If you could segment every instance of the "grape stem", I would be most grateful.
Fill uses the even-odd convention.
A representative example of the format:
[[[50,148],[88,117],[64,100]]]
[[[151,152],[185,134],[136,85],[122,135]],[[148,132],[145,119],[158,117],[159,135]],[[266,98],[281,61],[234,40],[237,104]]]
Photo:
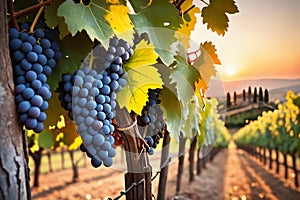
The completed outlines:
[[[178,4],[177,2],[176,4],[177,5],[175,5],[177,9],[179,9],[181,5],[186,1],[184,0],[179,0]]]
[[[17,18],[29,12],[39,8],[43,6],[46,6],[51,4],[55,1],[53,0],[49,0],[42,2],[26,8],[18,11],[14,13],[14,16]]]
[[[204,0],[199,0],[202,2],[207,5],[210,5]]]
[[[35,17],[33,22],[30,28],[29,34],[30,32],[32,35],[35,26],[44,9],[44,6],[41,6],[39,9],[39,10],[36,16]],[[41,3],[43,3],[43,0],[41,0]]]
[[[9,5],[11,13],[10,12],[11,16],[11,19],[14,27],[19,31],[19,27],[16,19],[17,17],[16,18],[16,13],[14,11],[14,6],[12,0],[9,0]]]
[[[144,139],[145,138],[142,138],[139,134],[139,138],[146,148],[147,149],[149,149],[149,145],[147,143]]]
[[[134,121],[130,126],[122,128],[117,125],[115,120],[114,119],[113,123],[116,129],[119,133],[121,133],[122,136],[123,132],[124,131],[128,130],[132,128],[137,124],[137,120],[134,120]],[[148,150],[149,146],[142,136],[141,137],[140,133],[136,133],[138,134],[138,137],[146,148],[147,148]]]
[[[137,124],[137,120],[135,120],[132,124],[127,127],[122,127],[124,128],[117,126],[119,125],[115,124],[117,130],[120,131],[125,131],[130,129],[134,127],[132,126],[135,126]]]
[[[186,11],[185,10],[183,14],[186,14],[187,13],[195,7],[195,5],[192,6],[188,9]]]

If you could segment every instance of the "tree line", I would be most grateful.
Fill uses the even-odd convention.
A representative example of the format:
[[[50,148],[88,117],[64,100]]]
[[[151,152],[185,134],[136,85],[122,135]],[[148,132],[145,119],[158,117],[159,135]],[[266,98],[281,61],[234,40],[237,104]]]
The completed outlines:
[[[268,89],[264,89],[264,92],[261,86],[257,91],[257,87],[254,87],[254,91],[252,93],[252,89],[250,85],[248,88],[247,94],[245,88],[242,93],[242,94],[239,95],[242,96],[242,101],[244,102],[248,101],[248,103],[254,103],[263,102],[268,103],[269,101],[269,93]],[[232,104],[237,105],[238,94],[234,90],[233,97],[233,98],[231,97],[230,92],[227,92],[226,99],[226,103],[227,107],[234,105]]]

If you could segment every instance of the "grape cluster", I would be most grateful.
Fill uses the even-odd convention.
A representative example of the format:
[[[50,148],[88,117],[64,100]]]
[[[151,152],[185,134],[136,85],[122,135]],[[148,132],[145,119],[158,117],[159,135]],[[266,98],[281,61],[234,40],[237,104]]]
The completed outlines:
[[[110,46],[107,52],[104,52],[102,46],[98,47],[101,48],[97,50],[98,46],[93,52],[95,57],[103,58],[93,62],[93,67],[96,69],[90,69],[87,65],[77,71],[72,75],[62,74],[62,80],[59,84],[58,92],[60,92],[59,99],[61,100],[61,104],[69,113],[70,118],[74,120],[77,126],[77,130],[83,141],[82,149],[91,158],[92,165],[95,167],[99,167],[102,163],[108,167],[112,165],[112,158],[115,154],[115,149],[113,148],[114,138],[112,135],[114,128],[112,121],[114,117],[114,110],[116,107],[116,93],[121,90],[127,83],[126,81],[127,73],[123,71],[122,65],[133,53],[133,51],[129,44],[123,40],[119,40],[113,37],[110,41]],[[104,63],[110,63],[108,66],[103,68]],[[96,51],[103,53],[100,55],[94,52]]]
[[[56,91],[57,92],[59,93],[59,99],[63,108],[68,111],[68,115],[71,120],[75,120],[73,119],[72,106],[72,96],[73,80],[74,75],[64,74],[62,74],[62,78],[60,82],[58,83],[58,87]]]
[[[158,143],[159,143],[160,138],[162,138],[162,130],[164,126],[163,113],[159,106],[160,100],[158,99],[160,90],[158,89],[154,89],[156,90],[149,89],[148,92],[148,100],[143,108],[142,113],[142,115],[137,117],[139,128],[140,133],[145,136],[145,140],[149,146],[149,150],[148,148],[147,151],[151,156],[154,152],[154,148],[156,148]]]
[[[14,28],[9,28],[9,37],[10,41],[9,44],[13,67],[15,87],[15,99],[17,104],[20,122],[28,129],[32,129],[33,131],[38,133],[43,131],[44,127],[43,123],[46,119],[46,115],[45,111],[48,107],[48,101],[52,95],[50,91],[50,87],[47,83],[47,78],[51,73],[56,64],[57,60],[61,58],[60,46],[57,42],[56,43],[46,29],[37,28],[33,34],[28,33],[30,24],[24,23],[20,25],[21,32]]]

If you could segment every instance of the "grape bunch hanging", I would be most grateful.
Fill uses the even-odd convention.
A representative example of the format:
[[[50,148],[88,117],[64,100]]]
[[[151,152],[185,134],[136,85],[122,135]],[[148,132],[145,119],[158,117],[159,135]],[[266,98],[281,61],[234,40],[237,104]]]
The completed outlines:
[[[114,138],[112,135],[114,128],[112,121],[115,115],[114,110],[116,107],[116,93],[120,91],[127,83],[126,78],[128,73],[123,71],[122,64],[128,60],[133,53],[133,49],[128,43],[123,40],[119,40],[116,38],[111,38],[109,43],[110,45],[107,51],[101,46],[94,49],[93,56],[92,69],[86,65],[81,69],[77,70],[73,75],[63,74],[57,90],[60,93],[59,98],[61,102],[61,106],[69,112],[69,117],[74,120],[77,126],[77,131],[80,135],[83,141],[80,149],[85,152],[91,158],[91,162],[94,167],[99,167],[103,164],[108,167],[112,165],[112,159],[115,155],[115,150],[113,146],[114,142]]]
[[[148,100],[143,108],[142,113],[142,115],[137,117],[139,128],[140,133],[142,134],[149,147],[146,149],[149,155],[150,155],[154,154],[154,150],[157,146],[159,142],[160,138],[163,138],[162,131],[164,127],[163,113],[159,105],[160,104],[159,95],[160,90],[158,89],[154,89],[156,90],[149,89],[148,92]]]
[[[40,19],[38,27],[33,33],[29,33],[29,24],[27,23],[20,24],[20,32],[15,28],[9,28],[9,46],[12,60],[15,86],[15,98],[17,105],[20,123],[25,126],[26,129],[32,130],[37,133],[43,132],[44,126],[43,122],[46,120],[46,115],[45,111],[48,107],[48,101],[52,96],[49,85],[47,83],[47,78],[52,72],[57,62],[61,57],[60,46],[54,39],[56,32],[48,27],[43,23],[43,19]]]

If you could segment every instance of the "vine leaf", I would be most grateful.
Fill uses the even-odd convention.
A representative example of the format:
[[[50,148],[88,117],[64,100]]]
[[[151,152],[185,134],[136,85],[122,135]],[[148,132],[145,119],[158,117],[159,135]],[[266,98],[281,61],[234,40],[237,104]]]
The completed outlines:
[[[160,93],[159,99],[162,100],[160,104],[164,114],[165,118],[165,122],[167,126],[168,131],[170,132],[171,138],[175,139],[175,140],[179,141],[179,139],[180,131],[184,123],[185,117],[184,108],[179,100],[177,96],[175,85],[176,84],[170,84],[172,85],[168,85],[165,87],[163,89]]]
[[[150,65],[155,64],[158,57],[154,50],[153,44],[148,44],[144,39],[141,42],[137,44],[135,49],[134,54],[130,59],[128,63],[124,64],[125,71],[128,71],[127,84],[117,95],[117,100],[121,108],[126,107],[129,112],[133,111],[138,114],[141,115],[142,110],[148,99],[148,89],[162,88],[163,83],[159,73],[156,68]]]
[[[177,55],[173,58],[175,58],[175,62],[176,64],[173,71],[170,76],[171,82],[171,83],[175,83],[178,95],[178,99],[184,104],[188,102],[192,97],[194,93],[195,89],[195,82],[199,80],[200,78],[200,74],[195,67],[187,63],[186,59],[178,55]]]
[[[48,101],[49,105],[48,109],[46,110],[47,118],[45,122],[44,121],[45,127],[45,131],[51,135],[52,144],[51,145],[56,147],[60,145],[60,143],[65,144],[63,145],[69,146],[73,144],[77,137],[80,137],[77,133],[75,124],[69,119],[67,111],[66,111],[60,106],[60,102],[58,98],[58,94],[57,92],[53,92],[53,97]],[[47,137],[49,136],[44,136]]]
[[[187,0],[180,6],[180,10],[181,9],[184,14],[182,14],[182,18],[183,22],[180,26],[180,30],[179,28],[177,32],[176,30],[175,36],[179,41],[182,45],[183,44],[186,49],[190,48],[190,35],[194,28],[197,21],[197,19],[196,14],[200,13],[200,9],[197,7],[195,7],[188,11],[188,9],[190,9],[193,5],[193,0]],[[189,11],[186,13],[184,13],[184,12]]]
[[[41,147],[45,149],[50,149],[52,147],[53,143],[52,135],[49,131],[45,129],[44,131],[39,134],[38,135],[38,143],[39,147]]]
[[[200,105],[199,101],[202,101],[201,97],[197,96],[193,96],[190,101],[189,101],[187,106],[186,106],[188,110],[188,114],[183,127],[182,130],[182,131],[186,137],[191,139],[195,137],[193,136],[199,135],[201,134],[199,126],[200,126],[201,118],[201,117],[200,113],[203,112],[202,108]],[[195,134],[197,135],[192,135]]]
[[[140,12],[141,10],[147,7],[148,7],[151,2],[151,0],[129,0],[131,5],[136,13]]]
[[[62,59],[58,61],[58,62],[52,73],[49,77],[47,82],[50,86],[52,90],[55,90],[58,84],[58,79],[60,79],[62,73],[67,73],[72,74],[75,70],[79,68],[82,62],[86,57],[91,50],[93,46],[93,43],[85,32],[81,32],[83,33],[77,33],[73,38],[70,34],[60,41],[61,48],[62,54]]]
[[[196,93],[199,93],[199,90],[202,89],[204,93],[205,91],[208,87],[211,77],[216,75],[217,72],[214,66],[214,64],[219,64],[220,62],[216,54],[215,53],[215,49],[213,45],[209,43],[205,42],[204,44],[200,44],[200,48],[201,54],[196,58],[194,63],[193,66],[197,68],[197,69],[200,73],[201,77],[201,79],[197,81],[195,86],[196,88]]]
[[[59,131],[63,133],[63,137],[61,138],[60,142],[64,142],[62,143],[68,146],[68,147],[72,149],[73,148],[79,147],[81,143],[79,139],[79,141],[76,139],[80,136],[79,135],[77,132],[76,127],[73,121],[72,122],[68,116],[67,112],[65,111],[63,115],[64,116],[65,126],[60,129]],[[72,147],[69,146],[73,145],[72,146]]]
[[[205,53],[208,53],[212,60],[214,64],[221,64],[220,60],[219,59],[217,54],[216,53],[217,49],[216,51],[215,45],[213,45],[211,41],[207,41],[201,44],[202,48],[207,52]]]
[[[67,0],[59,6],[57,15],[65,18],[65,21],[73,37],[77,32],[80,32],[85,29],[91,40],[98,39],[106,48],[108,45],[108,40],[113,34],[113,30],[108,22],[106,21],[105,16],[109,13],[108,8],[109,4],[104,1],[93,1],[87,6],[80,4],[76,4],[71,0]]]
[[[63,17],[61,17],[57,16],[57,13],[58,7],[65,1],[61,0],[56,0],[58,1],[54,1],[53,4],[47,6],[45,10],[45,14],[44,15],[46,24],[50,27],[55,27],[58,25],[60,35],[59,33],[60,40],[61,39],[62,39],[70,33],[66,24]]]
[[[134,30],[132,29],[134,28],[130,18],[129,19],[129,15],[128,15],[130,11],[128,7],[123,5],[110,5],[109,7],[109,11],[106,15],[105,18],[113,29],[116,35],[119,39],[123,39],[128,42],[129,42],[130,44],[133,39]]]
[[[174,35],[176,30],[181,27],[179,25],[183,23],[181,18],[178,13],[178,11],[172,3],[168,0],[152,0],[147,7],[141,10],[135,14],[130,14],[130,17],[138,33],[142,33],[144,32],[148,33],[150,40],[155,46],[155,50],[159,55],[161,59],[166,65],[170,65],[173,61],[173,56],[175,55],[175,51],[172,47],[172,44],[176,42],[177,40]]]
[[[228,24],[229,20],[227,15],[225,13],[232,14],[239,12],[234,0],[210,0],[210,4],[202,9],[202,11],[201,15],[203,19],[203,24],[207,23],[207,28],[212,30],[212,31],[218,33],[216,34],[225,36],[224,35],[229,25]]]
[[[52,127],[52,129],[56,128],[58,121],[61,121],[61,115],[63,115],[64,111],[60,104],[58,97],[58,93],[56,92],[52,92],[52,97],[49,101],[48,99],[48,108],[45,112],[47,116],[47,118],[45,122],[44,123],[45,129],[49,130],[49,127]]]

